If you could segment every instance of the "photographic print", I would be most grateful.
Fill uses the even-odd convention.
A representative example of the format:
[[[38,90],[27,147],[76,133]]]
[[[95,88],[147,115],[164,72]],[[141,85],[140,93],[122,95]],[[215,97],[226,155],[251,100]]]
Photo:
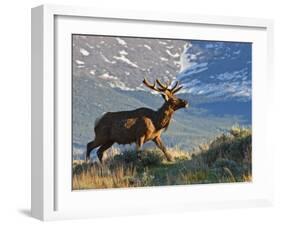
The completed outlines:
[[[252,181],[252,65],[252,44],[245,42],[235,42],[181,39],[130,37],[72,34],[72,190],[178,185],[247,182]]]

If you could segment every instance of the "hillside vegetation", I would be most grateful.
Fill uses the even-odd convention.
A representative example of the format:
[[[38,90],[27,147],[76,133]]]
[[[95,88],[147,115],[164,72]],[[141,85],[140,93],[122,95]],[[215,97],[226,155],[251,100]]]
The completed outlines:
[[[133,187],[152,186],[175,185],[194,184],[217,183],[240,182],[250,182],[252,178],[251,168],[252,134],[250,129],[234,127],[227,133],[221,134],[208,143],[200,145],[199,147],[188,152],[177,149],[178,148],[168,149],[169,153],[173,158],[173,162],[166,162],[161,151],[157,149],[152,149],[142,150],[138,155],[135,150],[130,150],[122,152],[112,152],[106,156],[105,163],[102,165],[96,162],[88,163],[81,161],[73,161],[73,189],[91,189],[110,188]]]

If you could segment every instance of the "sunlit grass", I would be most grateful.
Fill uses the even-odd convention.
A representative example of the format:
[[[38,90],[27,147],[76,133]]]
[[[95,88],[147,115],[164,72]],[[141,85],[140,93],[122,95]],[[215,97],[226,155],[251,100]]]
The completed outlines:
[[[176,147],[168,150],[168,153],[172,156],[173,162],[167,162],[162,152],[157,149],[142,150],[139,156],[134,149],[123,152],[114,149],[105,155],[105,162],[102,166],[99,162],[89,163],[79,160],[73,162],[73,190],[82,189],[117,188],[126,187],[160,186],[167,185],[201,184],[212,183],[223,183],[246,182],[252,181],[251,166],[251,152],[252,148],[251,141],[251,130],[246,128],[234,127],[228,133],[220,135],[213,140],[198,147],[190,152],[184,151]]]

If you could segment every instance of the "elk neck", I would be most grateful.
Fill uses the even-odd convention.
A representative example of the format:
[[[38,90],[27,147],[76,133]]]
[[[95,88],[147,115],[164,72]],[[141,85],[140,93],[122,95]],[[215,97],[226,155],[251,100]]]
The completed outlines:
[[[161,129],[167,129],[169,125],[171,118],[174,112],[174,111],[170,106],[169,104],[165,102],[155,113],[155,127],[160,130]]]

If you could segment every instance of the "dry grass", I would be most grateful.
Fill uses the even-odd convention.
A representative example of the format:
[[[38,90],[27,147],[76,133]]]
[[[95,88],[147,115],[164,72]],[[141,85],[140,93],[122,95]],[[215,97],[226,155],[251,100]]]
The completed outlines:
[[[251,166],[251,132],[249,129],[237,128],[232,128],[228,134],[223,134],[207,144],[200,145],[197,150],[190,153],[182,150],[176,147],[168,150],[174,162],[167,162],[161,151],[157,149],[143,150],[140,156],[133,150],[122,152],[116,149],[111,149],[105,157],[105,164],[102,165],[96,162],[88,164],[81,160],[73,161],[73,190],[86,189],[117,188],[132,187],[155,186],[186,184],[222,183],[245,182],[252,181]]]
[[[171,148],[167,150],[168,154],[172,157],[173,161],[182,160],[191,160],[191,158],[192,158],[190,153],[186,151],[181,150],[177,147],[173,148],[171,150]]]
[[[151,150],[144,150],[140,159],[137,158],[135,150],[127,151],[125,157],[121,155],[119,151],[109,151],[109,153],[106,157],[103,165],[97,162],[88,165],[84,160],[73,160],[73,166],[74,170],[73,177],[73,190],[88,189],[113,188],[134,187],[152,186],[151,181],[155,178],[150,173],[148,167],[156,166],[160,164],[169,165],[176,163],[170,163],[165,160],[162,152],[156,149]],[[191,159],[189,153],[178,149],[171,149],[167,151],[170,154],[174,161],[182,161]],[[117,160],[122,156],[121,162]],[[82,172],[75,173],[77,169]],[[129,163],[125,163],[124,161],[129,161]],[[141,169],[142,168],[141,172],[137,172]]]
[[[94,165],[87,170],[78,175],[73,176],[73,190],[84,189],[89,189],[110,188],[131,187],[138,186],[137,182],[136,180],[134,184],[134,179],[136,176],[136,169],[133,167],[125,167],[121,165],[114,168],[114,170],[109,169],[107,166],[98,165]]]

